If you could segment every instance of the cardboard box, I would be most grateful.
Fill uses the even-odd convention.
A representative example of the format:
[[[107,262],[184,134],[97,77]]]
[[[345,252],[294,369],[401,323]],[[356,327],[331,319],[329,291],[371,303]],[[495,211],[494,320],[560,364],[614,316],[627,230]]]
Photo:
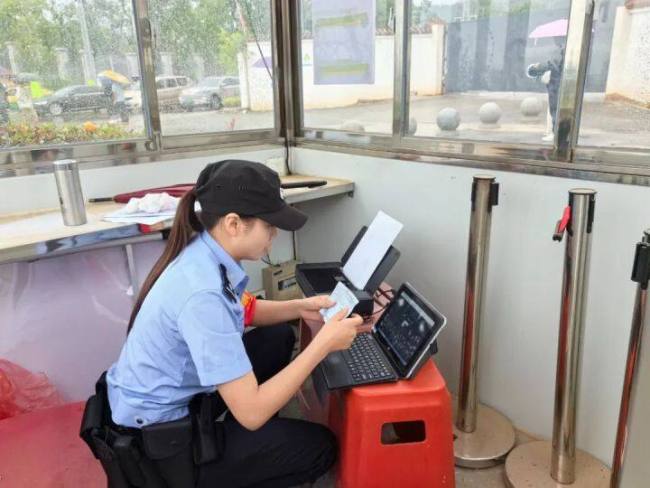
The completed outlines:
[[[302,297],[302,293],[296,281],[295,272],[297,261],[288,261],[275,266],[270,266],[262,270],[262,280],[267,300],[288,300]]]

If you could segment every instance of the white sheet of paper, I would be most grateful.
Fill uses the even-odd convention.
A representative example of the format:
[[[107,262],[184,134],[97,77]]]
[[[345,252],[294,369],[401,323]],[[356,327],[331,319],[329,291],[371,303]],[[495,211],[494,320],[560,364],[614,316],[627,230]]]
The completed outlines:
[[[173,220],[174,216],[172,215],[154,215],[152,216],[121,217],[103,217],[102,221],[103,220],[109,222],[118,223],[139,224],[152,225],[169,220]]]
[[[102,220],[109,222],[124,223],[134,223],[151,225],[168,220],[173,219],[175,215],[175,211],[169,211],[154,213],[136,212],[138,213],[127,213],[124,207],[116,211],[104,215]]]
[[[363,289],[397,236],[403,227],[403,224],[381,211],[379,211],[377,215],[366,231],[361,240],[348,260],[343,268],[343,272],[350,282],[358,289]]]
[[[348,308],[348,316],[359,301],[356,297],[341,281],[337,285],[330,296],[330,299],[336,302],[335,305],[327,309],[321,309],[320,312],[323,318],[326,322],[330,319],[343,308]]]
[[[127,212],[125,206],[113,212],[108,213],[103,216],[105,218],[129,218],[148,217],[163,216],[170,217],[174,217],[176,210],[169,210],[157,212],[141,212],[143,211],[129,213]]]

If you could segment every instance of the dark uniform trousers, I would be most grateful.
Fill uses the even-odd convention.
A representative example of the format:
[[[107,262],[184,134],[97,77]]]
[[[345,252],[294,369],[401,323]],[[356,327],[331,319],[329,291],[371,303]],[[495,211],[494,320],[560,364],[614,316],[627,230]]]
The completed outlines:
[[[337,442],[332,432],[322,425],[296,419],[282,418],[276,415],[255,431],[246,430],[228,411],[223,421],[225,442],[223,454],[220,461],[199,466],[197,487],[202,488],[252,487],[288,487],[314,481],[332,467],[337,457]],[[257,379],[260,384],[272,377],[290,362],[295,339],[293,328],[287,324],[256,328],[244,334],[243,341]],[[219,396],[217,413],[223,413],[228,408]]]

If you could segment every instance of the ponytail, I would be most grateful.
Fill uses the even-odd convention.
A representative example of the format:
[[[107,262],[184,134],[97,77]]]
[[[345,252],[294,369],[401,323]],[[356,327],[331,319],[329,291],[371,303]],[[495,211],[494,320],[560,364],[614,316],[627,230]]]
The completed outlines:
[[[133,326],[136,317],[147,295],[160,276],[166,268],[181,252],[188,244],[194,232],[201,232],[204,228],[203,224],[196,214],[194,208],[196,197],[194,190],[190,190],[180,200],[166,246],[162,254],[153,267],[143,284],[139,293],[129,320],[127,331],[127,335]]]

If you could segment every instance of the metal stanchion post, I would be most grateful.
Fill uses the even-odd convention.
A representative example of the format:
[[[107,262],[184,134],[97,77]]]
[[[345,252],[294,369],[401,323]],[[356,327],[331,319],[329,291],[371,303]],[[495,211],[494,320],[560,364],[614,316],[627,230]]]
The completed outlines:
[[[619,416],[617,434],[612,466],[611,488],[626,487],[632,488],[646,484],[650,478],[650,468],[647,462],[647,452],[638,452],[637,439],[648,439],[647,416],[641,410],[641,397],[639,393],[640,375],[642,379],[643,389],[647,391],[650,389],[648,382],[650,367],[650,337],[645,329],[650,327],[647,322],[650,318],[646,313],[648,301],[648,283],[650,279],[650,228],[644,232],[642,240],[637,246],[632,275],[632,280],[638,283],[634,308]],[[632,445],[637,450],[629,452]]]
[[[609,470],[599,461],[585,452],[576,450],[576,417],[581,360],[580,356],[584,327],[591,239],[595,202],[595,191],[588,189],[574,189],[569,191],[569,204],[557,226],[553,239],[561,241],[565,232],[567,233],[562,291],[556,376],[555,407],[552,444],[545,441],[524,444],[511,451],[506,461],[506,481],[513,488],[533,486],[537,488],[556,487],[562,485],[593,488],[606,487],[609,479]]]
[[[468,254],[463,339],[458,399],[454,422],[454,445],[456,465],[475,468],[489,467],[499,463],[514,446],[515,438],[514,430],[509,420],[497,411],[486,406],[479,404],[477,394],[479,336],[483,313],[484,294],[489,253],[489,246],[492,208],[498,204],[498,184],[493,176],[474,176],[472,190],[472,205]]]

